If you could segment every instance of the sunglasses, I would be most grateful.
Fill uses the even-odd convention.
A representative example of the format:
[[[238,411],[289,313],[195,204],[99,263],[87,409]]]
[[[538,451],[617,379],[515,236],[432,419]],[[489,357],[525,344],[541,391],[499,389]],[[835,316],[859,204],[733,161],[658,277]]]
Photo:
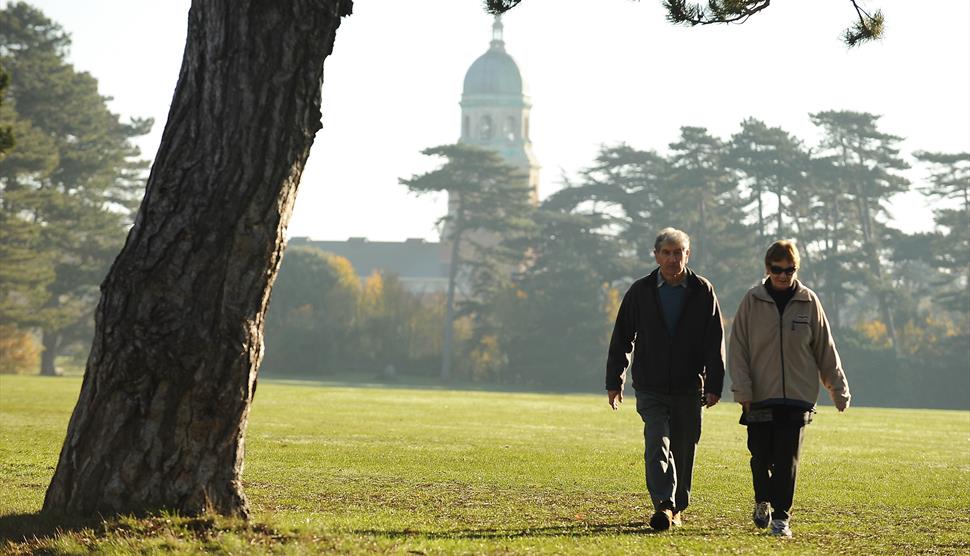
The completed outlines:
[[[786,268],[774,265],[770,265],[770,272],[773,274],[779,274],[784,273],[788,275],[792,275],[796,272],[797,268],[793,266]]]

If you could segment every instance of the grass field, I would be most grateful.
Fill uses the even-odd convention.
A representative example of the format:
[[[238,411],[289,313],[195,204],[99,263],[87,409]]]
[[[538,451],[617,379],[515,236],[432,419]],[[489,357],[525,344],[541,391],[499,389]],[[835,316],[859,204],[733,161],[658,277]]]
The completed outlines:
[[[651,507],[644,488],[641,425],[631,398],[616,414],[608,409],[605,395],[559,395],[352,387],[261,382],[249,423],[244,483],[254,514],[250,523],[212,517],[191,519],[168,515],[55,524],[38,515],[80,384],[80,378],[0,377],[0,551],[11,553],[153,552],[292,553],[683,553],[970,554],[970,412],[852,408],[843,415],[825,406],[807,431],[792,522],[795,538],[786,541],[769,537],[750,523],[751,490],[743,428],[737,424],[738,405],[724,403],[707,412],[695,470],[693,503],[681,528],[657,535],[645,525]]]

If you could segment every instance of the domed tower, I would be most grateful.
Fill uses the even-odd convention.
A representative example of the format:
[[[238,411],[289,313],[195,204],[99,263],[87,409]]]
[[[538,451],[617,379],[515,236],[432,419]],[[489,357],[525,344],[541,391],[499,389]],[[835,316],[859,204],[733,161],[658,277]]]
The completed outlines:
[[[489,49],[472,63],[465,76],[461,101],[461,135],[460,142],[489,148],[496,151],[507,161],[520,169],[527,177],[533,203],[538,203],[538,183],[539,165],[533,153],[529,133],[529,118],[531,103],[523,77],[515,61],[506,51],[503,36],[503,26],[500,16],[496,16],[493,25],[492,38]]]

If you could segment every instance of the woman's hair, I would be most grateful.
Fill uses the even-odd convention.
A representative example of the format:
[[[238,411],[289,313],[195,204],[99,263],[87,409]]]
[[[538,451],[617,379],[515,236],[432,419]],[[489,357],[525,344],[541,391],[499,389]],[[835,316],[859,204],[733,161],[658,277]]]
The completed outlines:
[[[765,255],[765,265],[768,266],[774,261],[785,260],[790,260],[796,268],[800,268],[800,257],[796,244],[791,240],[778,240],[769,247]]]

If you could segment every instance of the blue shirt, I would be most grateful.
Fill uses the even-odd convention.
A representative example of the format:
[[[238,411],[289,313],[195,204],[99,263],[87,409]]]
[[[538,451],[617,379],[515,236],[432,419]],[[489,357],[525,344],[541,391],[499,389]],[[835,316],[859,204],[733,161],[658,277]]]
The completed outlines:
[[[662,273],[658,270],[657,277],[657,291],[667,329],[672,338],[675,334],[676,328],[684,306],[687,288],[687,282],[686,277],[677,284],[668,284],[664,279]]]

